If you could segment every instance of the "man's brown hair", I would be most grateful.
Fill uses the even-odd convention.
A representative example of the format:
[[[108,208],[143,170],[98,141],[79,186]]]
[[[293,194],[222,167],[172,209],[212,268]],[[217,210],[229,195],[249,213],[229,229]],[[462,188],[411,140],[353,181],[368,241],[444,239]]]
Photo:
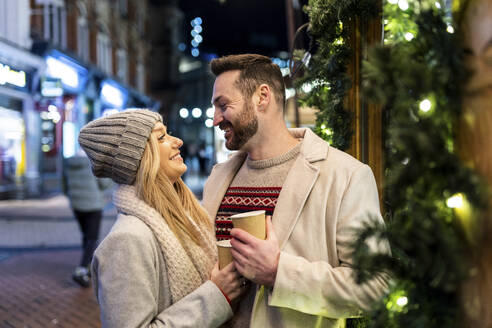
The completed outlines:
[[[266,84],[270,86],[274,93],[276,101],[283,110],[285,103],[285,86],[282,74],[278,65],[274,64],[270,58],[265,56],[254,54],[242,54],[238,55],[231,55],[211,60],[211,71],[216,76],[228,71],[239,70],[240,72],[239,78],[235,81],[235,85],[242,93],[246,99],[251,99],[252,95],[261,84]]]

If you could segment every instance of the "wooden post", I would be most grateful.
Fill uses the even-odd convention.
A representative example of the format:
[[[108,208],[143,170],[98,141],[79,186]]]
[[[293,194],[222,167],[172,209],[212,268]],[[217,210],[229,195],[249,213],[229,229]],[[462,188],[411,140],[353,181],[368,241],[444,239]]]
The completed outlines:
[[[349,43],[352,50],[352,55],[348,67],[348,73],[352,81],[352,87],[349,91],[346,101],[347,106],[353,115],[352,128],[354,133],[353,134],[350,148],[346,151],[350,154],[370,166],[374,174],[378,189],[382,213],[384,213],[384,201],[383,197],[384,175],[384,153],[383,112],[381,106],[370,103],[365,100],[362,94],[361,83],[362,82],[361,73],[362,61],[367,59],[367,51],[370,46],[378,44],[382,42],[382,20],[380,15],[372,20],[362,20],[358,18],[350,23],[350,36]],[[380,4],[379,12],[382,12],[382,4]]]

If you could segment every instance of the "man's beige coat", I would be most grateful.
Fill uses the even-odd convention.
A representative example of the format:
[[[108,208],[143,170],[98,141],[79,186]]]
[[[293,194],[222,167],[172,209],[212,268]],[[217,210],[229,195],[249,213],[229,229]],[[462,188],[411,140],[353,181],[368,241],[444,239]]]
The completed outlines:
[[[251,315],[251,327],[344,327],[346,318],[360,315],[362,310],[367,309],[370,303],[383,295],[387,288],[387,280],[382,276],[375,277],[366,285],[358,285],[354,279],[349,243],[355,239],[354,230],[362,227],[364,223],[374,219],[382,223],[376,184],[371,169],[347,154],[332,147],[308,129],[294,129],[290,131],[296,138],[303,139],[299,156],[288,173],[281,192],[272,218],[274,229],[278,237],[281,251],[276,281],[273,288],[258,287]],[[228,161],[215,166],[205,186],[203,204],[211,216],[215,217],[223,197],[232,180],[246,158],[246,153],[238,152]],[[389,252],[387,244],[371,245],[371,249]]]

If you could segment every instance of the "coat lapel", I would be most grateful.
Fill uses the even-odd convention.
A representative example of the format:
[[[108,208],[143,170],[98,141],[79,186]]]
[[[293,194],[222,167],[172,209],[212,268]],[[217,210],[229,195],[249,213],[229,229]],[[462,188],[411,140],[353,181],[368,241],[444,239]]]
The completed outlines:
[[[204,195],[202,204],[208,212],[211,217],[214,221],[223,198],[233,179],[243,163],[247,154],[242,152],[239,152],[228,161],[224,163],[217,164],[206,183],[203,195]],[[213,192],[206,190],[210,188]]]
[[[298,157],[290,171],[285,181],[278,199],[272,220],[273,224],[279,243],[280,248],[282,250],[291,233],[299,217],[301,212],[319,174],[319,169],[304,159],[305,158]]]
[[[278,199],[273,216],[272,221],[279,243],[280,249],[283,249],[300,215],[306,201],[319,175],[319,168],[311,163],[327,158],[329,147],[327,143],[317,136],[309,129],[292,129],[290,130],[294,137],[304,139],[300,151],[300,155],[294,163],[287,176]]]

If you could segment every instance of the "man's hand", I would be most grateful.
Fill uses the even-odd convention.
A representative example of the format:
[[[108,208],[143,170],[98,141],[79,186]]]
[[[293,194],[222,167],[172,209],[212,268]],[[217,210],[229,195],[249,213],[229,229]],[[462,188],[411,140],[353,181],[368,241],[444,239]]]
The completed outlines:
[[[273,286],[275,282],[277,271],[280,253],[277,237],[274,231],[270,216],[266,216],[266,240],[262,240],[255,237],[243,230],[235,228],[231,230],[231,242],[232,248],[231,252],[234,259],[234,263],[236,268],[241,275],[257,284],[269,286]]]

